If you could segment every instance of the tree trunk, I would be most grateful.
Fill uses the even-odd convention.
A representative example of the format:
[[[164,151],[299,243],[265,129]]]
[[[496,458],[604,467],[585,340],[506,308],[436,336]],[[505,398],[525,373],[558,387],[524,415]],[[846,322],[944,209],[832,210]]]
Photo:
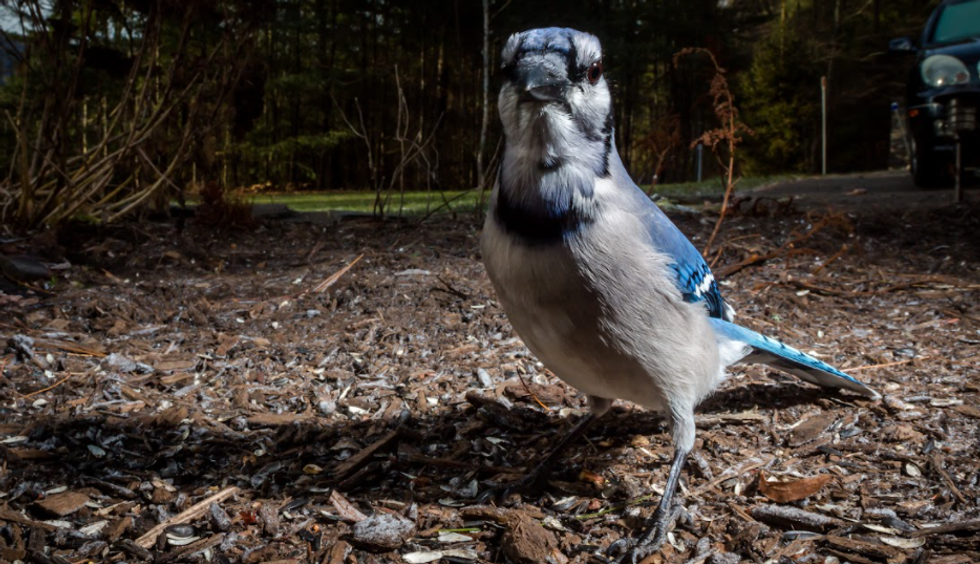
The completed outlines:
[[[477,179],[477,185],[481,191],[480,203],[483,201],[484,179],[485,174],[484,167],[484,156],[489,119],[489,0],[483,0],[482,4],[483,10],[483,41],[482,64],[482,121],[476,157]]]

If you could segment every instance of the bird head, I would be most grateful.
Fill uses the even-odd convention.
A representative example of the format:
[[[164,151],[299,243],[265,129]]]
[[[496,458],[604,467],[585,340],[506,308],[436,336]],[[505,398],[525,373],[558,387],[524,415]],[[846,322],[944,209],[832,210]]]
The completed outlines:
[[[501,119],[509,148],[519,148],[520,158],[540,172],[547,172],[566,164],[584,165],[596,173],[603,172],[610,147],[612,132],[612,110],[610,90],[603,73],[601,44],[595,36],[567,28],[542,28],[515,34],[509,38],[502,52],[503,83],[498,104]]]

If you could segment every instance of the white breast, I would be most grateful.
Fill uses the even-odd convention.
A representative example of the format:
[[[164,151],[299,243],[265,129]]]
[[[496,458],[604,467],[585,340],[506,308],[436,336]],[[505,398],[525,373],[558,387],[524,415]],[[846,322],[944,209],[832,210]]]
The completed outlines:
[[[596,200],[603,210],[595,222],[564,243],[547,246],[529,246],[507,234],[490,213],[483,229],[482,248],[486,268],[510,321],[529,349],[560,378],[586,394],[612,399],[626,399],[653,408],[663,408],[665,393],[673,397],[680,394],[694,404],[717,385],[720,365],[717,348],[704,312],[682,300],[679,292],[668,282],[669,272],[666,259],[646,243],[643,225],[635,215],[617,207],[612,187],[596,183]]]

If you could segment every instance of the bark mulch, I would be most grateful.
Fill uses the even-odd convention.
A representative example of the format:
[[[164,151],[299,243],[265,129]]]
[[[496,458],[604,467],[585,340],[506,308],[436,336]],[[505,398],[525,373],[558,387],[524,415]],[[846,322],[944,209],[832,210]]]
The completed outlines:
[[[512,331],[493,294],[478,255],[478,224],[444,219],[418,223],[351,219],[329,224],[269,220],[254,231],[220,231],[193,224],[146,223],[5,242],[1,254],[44,262],[49,275],[18,283],[6,273],[0,291],[0,562],[414,562],[604,562],[604,548],[630,534],[652,513],[668,470],[671,448],[660,416],[622,402],[565,455],[546,488],[499,502],[480,498],[494,484],[518,478],[586,408],[584,399],[535,360]],[[741,205],[742,214],[727,220],[710,259],[741,322],[832,362],[883,392],[882,402],[819,389],[762,367],[740,367],[699,411],[697,448],[685,471],[681,492],[685,511],[667,545],[650,563],[814,562],[967,564],[980,561],[980,270],[980,223],[976,209],[802,211],[782,205]],[[701,245],[714,224],[711,215],[678,213],[678,224]]]

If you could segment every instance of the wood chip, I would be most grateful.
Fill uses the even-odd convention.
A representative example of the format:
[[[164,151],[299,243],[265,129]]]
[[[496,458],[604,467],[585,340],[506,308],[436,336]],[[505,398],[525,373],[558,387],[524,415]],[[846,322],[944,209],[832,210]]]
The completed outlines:
[[[977,406],[966,404],[962,404],[964,405],[959,405],[952,408],[952,410],[964,416],[976,419],[980,419],[980,410]]]
[[[53,452],[37,449],[22,448],[20,449],[10,449],[9,452],[21,461],[41,461],[53,459],[55,456]]]
[[[330,500],[337,511],[339,517],[344,520],[357,523],[364,520],[368,517],[362,513],[341,494],[337,490],[333,490],[330,496]]]
[[[323,560],[324,564],[344,564],[352,549],[351,545],[345,541],[341,540],[335,543],[329,550],[326,556]]]
[[[89,496],[81,493],[66,491],[37,501],[35,505],[42,509],[46,512],[57,517],[64,517],[72,514],[80,510],[90,500]]]
[[[942,534],[956,534],[966,532],[973,532],[980,531],[980,520],[973,520],[946,524],[933,527],[925,527],[908,535],[913,538],[923,537]]]
[[[249,425],[255,427],[276,427],[290,425],[308,420],[312,418],[307,415],[292,413],[262,413],[250,416],[247,420]]]
[[[263,528],[267,534],[273,537],[278,536],[280,524],[278,513],[278,509],[270,503],[264,503],[259,510],[259,516],[263,524]]]
[[[133,521],[132,516],[127,515],[112,523],[106,533],[106,540],[111,543],[116,541],[127,531],[132,527]]]
[[[836,413],[824,412],[808,418],[804,421],[792,429],[789,434],[789,442],[790,446],[796,447],[811,441],[815,439],[824,432],[836,421],[838,417]]]
[[[181,547],[166,555],[155,560],[157,564],[166,564],[180,560],[213,547],[221,543],[225,536],[222,532],[209,538],[199,540],[191,544]]]
[[[522,513],[515,512],[507,531],[501,540],[502,550],[512,562],[523,564],[536,564],[549,561],[558,545],[557,539],[553,533],[544,528],[541,524]]]
[[[352,472],[365,463],[376,453],[385,448],[398,437],[398,430],[391,430],[384,434],[381,438],[362,450],[336,466],[334,470],[334,480],[340,480],[346,477]]]
[[[49,524],[33,520],[22,515],[5,505],[0,508],[0,520],[16,523],[50,532],[57,530],[57,527]]]
[[[889,561],[897,561],[903,557],[904,553],[898,549],[886,545],[849,538],[836,536],[827,536],[824,540],[828,545],[840,550]]]
[[[219,503],[224,500],[239,492],[239,488],[234,486],[230,486],[201,501],[179,514],[159,524],[151,529],[136,541],[136,545],[146,548],[153,546],[158,536],[164,532],[166,528],[172,525],[186,523],[193,521],[205,514],[209,506],[213,503]]]
[[[211,503],[208,508],[208,519],[214,529],[222,532],[226,532],[230,530],[232,526],[232,522],[223,508],[217,503]]]
[[[786,529],[797,530],[806,530],[816,532],[823,532],[834,526],[841,525],[840,521],[823,515],[806,511],[793,507],[770,505],[753,507],[749,512],[753,518],[770,525]]]

